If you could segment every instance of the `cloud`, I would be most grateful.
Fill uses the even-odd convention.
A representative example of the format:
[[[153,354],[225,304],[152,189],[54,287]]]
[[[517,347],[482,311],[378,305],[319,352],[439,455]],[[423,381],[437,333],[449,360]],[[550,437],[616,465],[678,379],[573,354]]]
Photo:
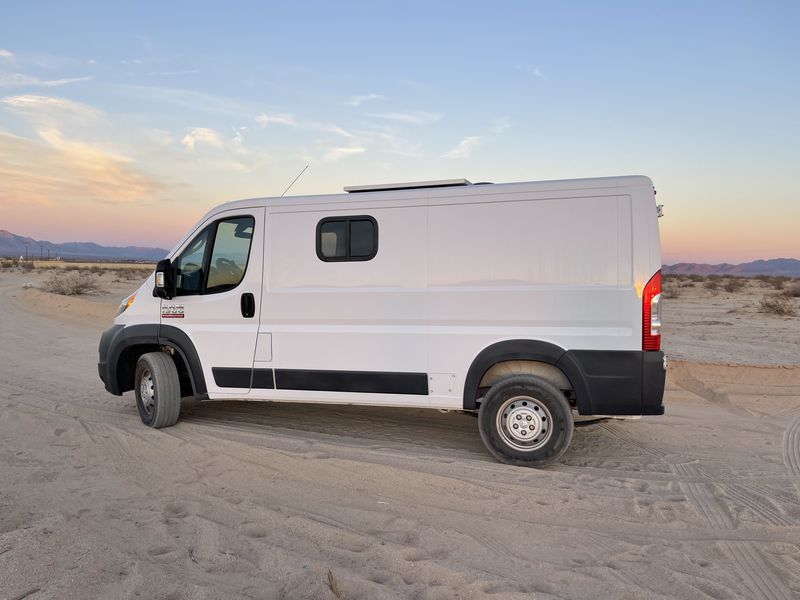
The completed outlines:
[[[52,125],[67,120],[94,121],[102,116],[102,112],[88,105],[58,97],[27,94],[25,95],[10,96],[0,99],[0,104],[4,105],[12,110],[21,114],[37,125]]]
[[[209,128],[198,127],[196,128],[191,128],[182,140],[182,144],[191,150],[194,150],[196,144],[200,143],[218,147],[222,146],[222,140],[219,133]]]
[[[45,128],[38,131],[39,141],[23,138],[0,130],[0,156],[7,157],[0,161],[0,207],[5,205],[33,203],[46,206],[56,206],[65,202],[93,201],[98,202],[132,202],[144,199],[151,199],[165,187],[136,169],[128,158],[113,154],[87,143],[66,138],[60,130],[53,128]]]
[[[479,146],[482,140],[481,136],[471,136],[465,138],[454,148],[448,152],[442,155],[442,158],[454,159],[457,158],[464,158],[469,157],[474,149]]]
[[[512,127],[512,122],[510,118],[506,116],[502,116],[500,117],[496,117],[491,120],[490,130],[494,133],[500,133]]]
[[[14,57],[14,53],[6,49],[2,48],[0,48],[0,58],[12,58]]]
[[[93,79],[91,76],[48,80],[43,80],[37,77],[18,73],[0,73],[0,87],[56,87],[73,83],[89,81]]]
[[[256,116],[255,119],[257,123],[264,127],[274,123],[293,127],[298,125],[292,115],[287,113],[274,114],[270,115],[263,112]]]
[[[354,134],[342,128],[335,124],[331,123],[309,123],[309,128],[319,131],[336,134],[346,138],[353,138]]]
[[[366,148],[362,147],[333,147],[323,157],[323,162],[333,162],[343,158],[357,154],[365,153]]]
[[[407,113],[400,112],[372,113],[367,116],[374,118],[416,125],[427,125],[432,124],[438,121],[442,118],[441,114],[420,111]]]
[[[246,115],[255,113],[258,109],[256,105],[206,93],[183,89],[154,86],[145,86],[121,84],[112,88],[127,99],[134,98],[158,104],[171,104],[192,111],[201,111],[233,117],[242,118]]]
[[[357,107],[366,102],[374,100],[383,100],[386,98],[382,95],[373,93],[371,93],[364,95],[356,95],[351,97],[343,103],[352,106]]]

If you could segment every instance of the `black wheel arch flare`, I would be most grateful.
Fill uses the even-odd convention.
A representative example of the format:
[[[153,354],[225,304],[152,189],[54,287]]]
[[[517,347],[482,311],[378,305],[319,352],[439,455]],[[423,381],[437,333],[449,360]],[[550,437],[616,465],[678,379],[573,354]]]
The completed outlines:
[[[113,394],[118,395],[133,388],[120,374],[121,361],[125,351],[140,346],[146,351],[158,347],[167,346],[173,348],[181,357],[187,369],[195,398],[203,399],[207,397],[207,389],[198,353],[190,339],[181,329],[172,326],[156,324],[136,324],[134,325],[114,325],[104,333],[101,339],[99,350],[100,355],[99,370],[107,390]]]

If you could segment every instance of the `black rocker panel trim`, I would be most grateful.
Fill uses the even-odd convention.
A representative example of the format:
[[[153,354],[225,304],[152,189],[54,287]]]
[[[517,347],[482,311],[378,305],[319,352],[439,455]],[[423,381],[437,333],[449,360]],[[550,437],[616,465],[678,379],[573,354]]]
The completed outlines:
[[[241,388],[250,389],[251,385],[252,372],[252,368],[228,368],[212,367],[212,372],[216,385],[220,387],[231,388]]]
[[[255,389],[274,389],[274,375],[272,369],[254,369],[253,374],[252,387]]]
[[[319,391],[422,395],[429,395],[427,373],[349,371],[302,370],[281,369],[275,369],[276,389]]]
[[[256,369],[242,368],[212,367],[212,372],[217,386],[229,388],[256,389],[274,389],[273,374],[272,369]]]

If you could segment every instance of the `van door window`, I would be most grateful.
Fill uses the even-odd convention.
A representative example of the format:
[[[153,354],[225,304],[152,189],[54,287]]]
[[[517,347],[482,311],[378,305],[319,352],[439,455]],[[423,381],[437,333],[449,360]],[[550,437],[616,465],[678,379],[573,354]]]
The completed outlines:
[[[215,293],[229,290],[235,288],[243,279],[248,261],[255,222],[253,218],[246,216],[223,220],[218,222],[208,269],[208,280],[206,286],[205,293]]]
[[[203,229],[189,244],[173,263],[176,268],[177,295],[211,294],[236,288],[243,278],[248,261],[255,222],[252,216],[243,216],[218,221]]]
[[[204,281],[204,266],[207,242],[213,226],[205,229],[199,234],[192,241],[173,263],[176,268],[177,295],[188,295],[201,293]]]

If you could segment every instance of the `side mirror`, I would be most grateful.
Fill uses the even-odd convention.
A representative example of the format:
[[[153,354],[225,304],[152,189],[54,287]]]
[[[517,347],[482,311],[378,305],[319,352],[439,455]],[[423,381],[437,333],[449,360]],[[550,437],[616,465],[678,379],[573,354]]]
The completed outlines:
[[[175,268],[171,264],[170,259],[163,259],[157,263],[155,271],[155,287],[152,295],[165,299],[172,299],[176,294]]]

